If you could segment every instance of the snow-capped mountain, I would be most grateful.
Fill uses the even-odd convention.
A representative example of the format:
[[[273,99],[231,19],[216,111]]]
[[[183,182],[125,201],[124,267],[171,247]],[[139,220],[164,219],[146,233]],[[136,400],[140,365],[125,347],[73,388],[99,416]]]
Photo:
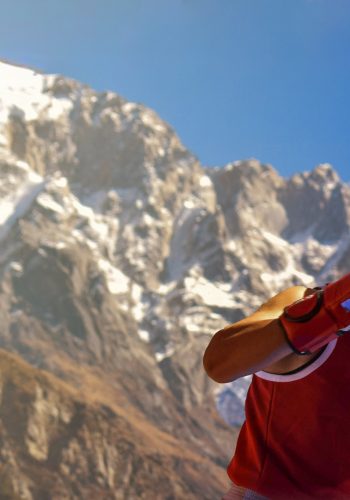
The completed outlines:
[[[350,258],[350,190],[328,163],[285,180],[270,166],[253,159],[235,162],[221,168],[205,168],[183,145],[171,127],[145,106],[129,102],[112,92],[99,93],[78,82],[56,75],[46,75],[24,68],[0,62],[0,314],[2,321],[0,347],[18,354],[30,365],[22,369],[36,382],[27,393],[26,419],[18,423],[22,430],[13,442],[13,425],[0,415],[0,422],[4,427],[4,447],[12,457],[6,480],[17,496],[22,487],[24,498],[41,498],[35,474],[44,474],[49,485],[70,499],[93,495],[118,499],[138,498],[141,490],[146,498],[187,498],[216,498],[226,489],[225,467],[233,450],[236,428],[241,424],[248,379],[221,386],[209,380],[202,367],[202,355],[213,333],[257,308],[266,297],[293,283],[313,284],[333,279],[348,269]],[[78,412],[74,418],[58,417],[56,428],[50,424],[57,397],[65,391],[68,408],[84,403],[84,412],[99,421],[114,443],[110,448],[91,425],[80,430]],[[11,370],[2,387],[5,392],[16,386]],[[46,373],[34,371],[38,368],[51,373],[49,395],[45,395]],[[136,474],[141,459],[151,474]],[[74,452],[79,459],[80,471],[73,470]],[[135,447],[132,432],[141,440],[143,447]],[[129,471],[120,467],[123,453]],[[63,428],[63,439],[57,437],[57,427]],[[87,447],[91,458],[82,458]],[[92,456],[102,456],[96,464]],[[85,442],[78,435],[85,431]]]

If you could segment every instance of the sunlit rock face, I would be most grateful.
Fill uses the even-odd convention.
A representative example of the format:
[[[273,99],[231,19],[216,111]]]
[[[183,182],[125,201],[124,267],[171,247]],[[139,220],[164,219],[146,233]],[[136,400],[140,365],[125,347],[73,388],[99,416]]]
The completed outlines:
[[[205,168],[183,145],[171,127],[145,106],[131,103],[111,92],[99,93],[82,84],[57,75],[45,75],[0,62],[0,292],[0,348],[19,354],[29,365],[22,365],[19,357],[5,358],[11,365],[1,390],[2,459],[11,465],[0,471],[0,490],[14,498],[66,498],[151,498],[218,499],[227,486],[225,467],[233,451],[236,432],[244,417],[244,400],[249,378],[222,386],[210,381],[203,370],[202,355],[213,333],[256,309],[267,297],[292,284],[314,285],[332,279],[349,270],[350,252],[349,227],[350,191],[328,163],[285,180],[270,166],[253,159],[235,162],[220,168]],[[34,382],[24,389],[24,377],[16,378],[21,369]],[[11,421],[6,400],[20,409]],[[0,363],[1,381],[6,375]],[[39,489],[40,473],[45,476]]]

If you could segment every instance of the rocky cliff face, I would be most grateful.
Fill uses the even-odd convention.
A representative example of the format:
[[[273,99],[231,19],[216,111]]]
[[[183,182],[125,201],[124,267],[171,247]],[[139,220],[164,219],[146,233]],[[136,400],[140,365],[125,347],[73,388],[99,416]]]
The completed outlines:
[[[148,422],[132,408],[127,408],[121,398],[113,405],[104,405],[96,401],[91,395],[83,397],[77,391],[42,371],[35,369],[16,356],[0,351],[1,371],[1,402],[0,497],[6,499],[24,499],[47,498],[60,500],[64,498],[94,498],[113,499],[136,498],[190,498],[207,497],[215,497],[218,487],[222,482],[222,474],[219,466],[193,450],[183,448],[177,440]],[[205,485],[201,485],[204,474],[206,478]]]
[[[221,386],[210,381],[202,369],[202,356],[212,333],[256,308],[264,298],[293,283],[313,284],[326,281],[348,270],[350,259],[350,188],[342,182],[329,164],[284,180],[272,167],[250,159],[214,169],[204,168],[182,144],[172,129],[150,110],[111,93],[98,93],[83,85],[60,76],[40,74],[0,62],[0,346],[5,350],[1,355],[0,374],[7,381],[2,392],[0,423],[4,430],[0,488],[10,498],[60,498],[169,498],[217,498],[227,486],[225,468],[233,450],[236,428],[240,425],[247,380]],[[28,364],[5,351],[19,354]]]

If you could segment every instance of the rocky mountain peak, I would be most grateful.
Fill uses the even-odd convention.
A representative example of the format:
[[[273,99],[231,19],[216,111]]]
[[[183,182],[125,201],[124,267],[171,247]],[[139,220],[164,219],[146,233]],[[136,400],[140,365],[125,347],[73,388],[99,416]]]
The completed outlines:
[[[337,173],[330,163],[326,163],[316,166],[311,172],[310,178],[317,180],[320,184],[323,180],[326,183],[339,183],[340,179]]]
[[[85,85],[58,75],[45,75],[33,70],[0,63],[0,314],[1,322],[0,347],[18,354],[31,365],[24,368],[15,356],[11,362],[19,373],[35,371],[37,382],[23,395],[16,381],[16,370],[7,373],[6,398],[26,411],[15,412],[19,428],[25,431],[15,439],[7,414],[0,414],[0,426],[3,430],[2,457],[11,457],[11,469],[0,481],[10,492],[31,500],[58,490],[57,498],[79,498],[97,493],[103,498],[128,499],[145,490],[145,497],[165,498],[167,487],[171,498],[215,498],[224,491],[225,467],[232,451],[233,427],[241,425],[243,395],[250,381],[219,387],[208,379],[202,367],[202,355],[213,333],[257,308],[265,298],[292,284],[309,285],[324,282],[348,270],[350,260],[350,191],[328,163],[285,180],[273,167],[252,159],[236,161],[221,168],[206,168],[184,147],[174,130],[153,111],[110,92],[99,93]],[[44,470],[47,481],[40,494],[32,478]],[[70,418],[56,412],[61,396]],[[58,379],[62,380],[74,392],[66,395]],[[48,371],[55,379],[49,387],[44,380]],[[203,471],[215,471],[203,485]],[[89,401],[80,401],[76,391]],[[0,377],[5,375],[5,360]]]

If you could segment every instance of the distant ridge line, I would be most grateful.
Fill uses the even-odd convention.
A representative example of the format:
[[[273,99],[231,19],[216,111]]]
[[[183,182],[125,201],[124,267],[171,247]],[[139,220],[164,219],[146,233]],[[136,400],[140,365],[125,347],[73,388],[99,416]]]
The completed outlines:
[[[3,63],[20,68],[27,69],[31,70],[35,72],[43,75],[46,74],[45,72],[35,67],[22,64],[14,62],[5,58],[1,58],[0,56],[0,62]]]

